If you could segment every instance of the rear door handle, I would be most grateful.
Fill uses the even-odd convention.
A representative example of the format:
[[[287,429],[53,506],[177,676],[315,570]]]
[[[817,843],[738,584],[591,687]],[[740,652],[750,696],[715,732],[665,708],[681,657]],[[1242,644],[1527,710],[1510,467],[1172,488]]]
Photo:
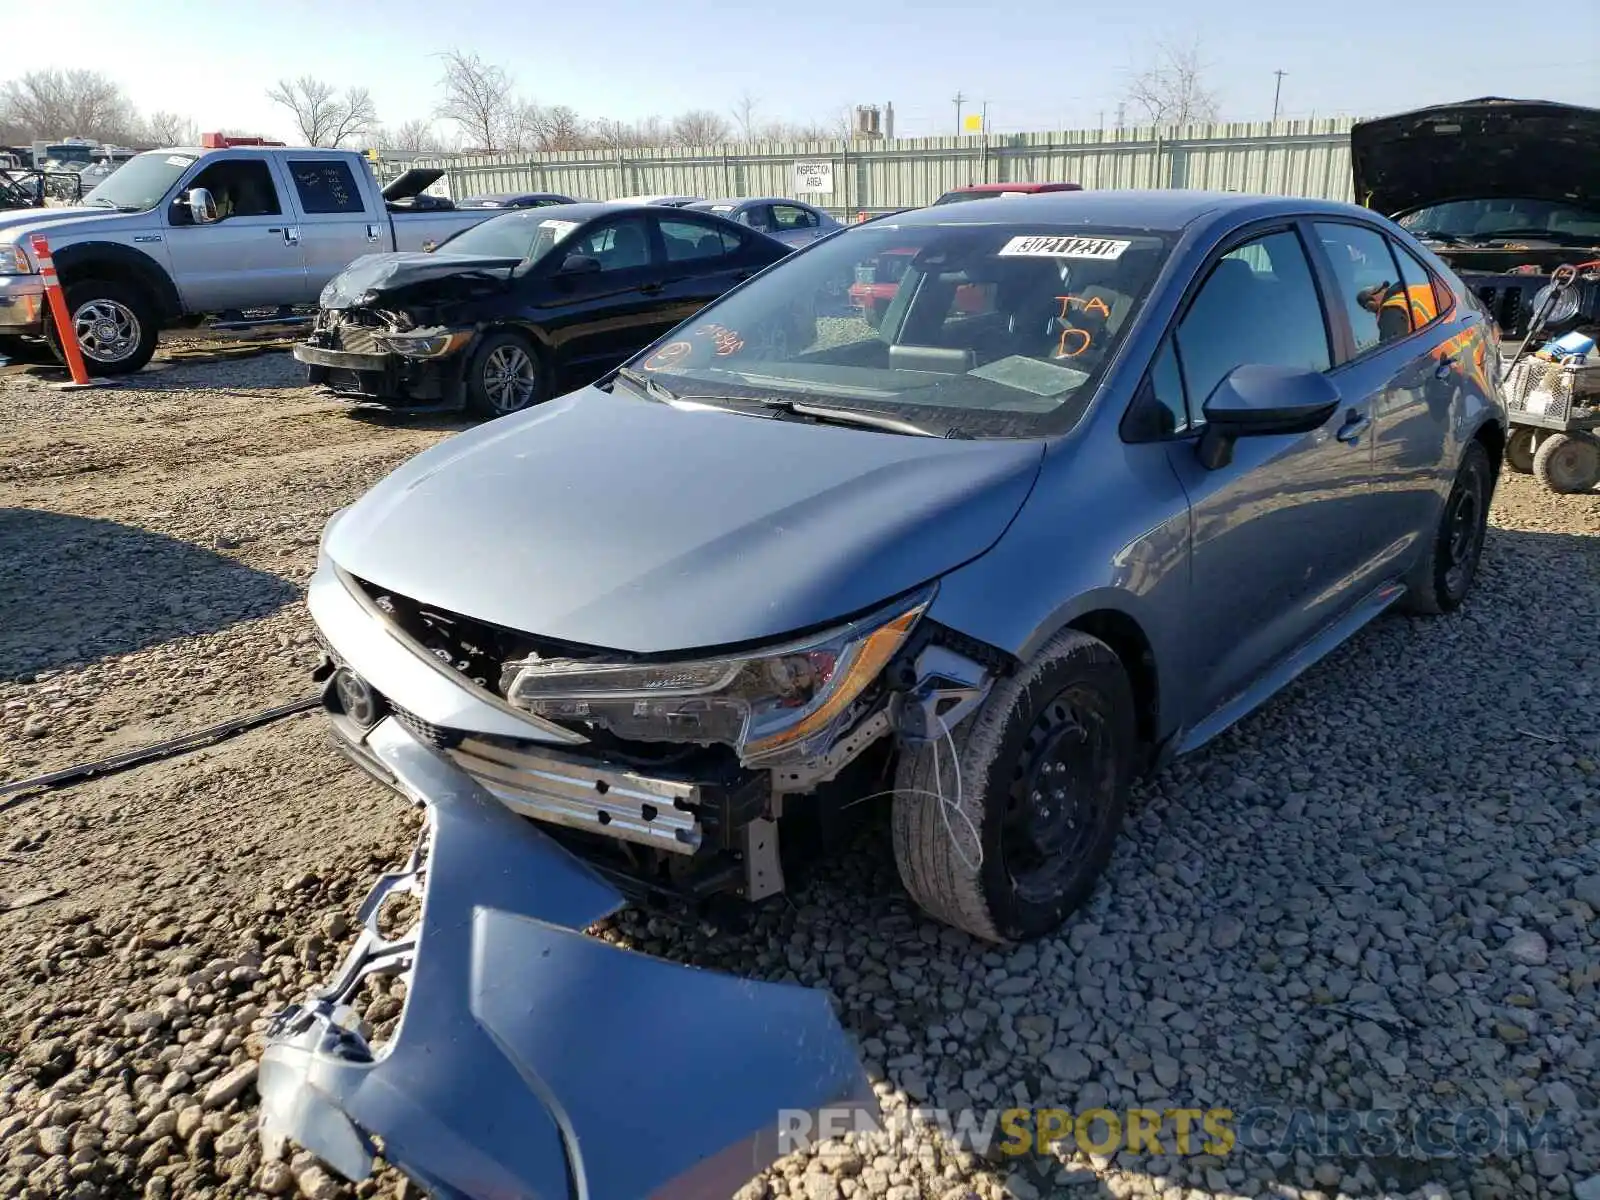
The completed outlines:
[[[1452,354],[1440,358],[1437,363],[1435,368],[1434,375],[1436,379],[1445,379],[1450,373],[1451,368],[1457,359],[1456,355]]]
[[[1364,414],[1360,414],[1352,410],[1336,434],[1337,439],[1348,444],[1355,444],[1359,441],[1371,424],[1370,418]]]

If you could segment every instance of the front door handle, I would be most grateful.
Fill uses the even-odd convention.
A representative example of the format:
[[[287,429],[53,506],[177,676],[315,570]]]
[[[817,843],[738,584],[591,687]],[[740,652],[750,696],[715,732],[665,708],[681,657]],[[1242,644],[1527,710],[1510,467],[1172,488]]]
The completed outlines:
[[[643,295],[652,296],[659,294],[664,290],[664,285],[660,283],[649,283],[641,286],[639,290]]]
[[[300,241],[300,231],[298,227],[291,226],[287,227],[268,227],[267,232],[281,235],[286,245],[293,246],[298,245]]]
[[[1371,424],[1370,417],[1352,410],[1348,415],[1345,422],[1338,431],[1336,435],[1337,439],[1348,444],[1355,444],[1360,440]]]

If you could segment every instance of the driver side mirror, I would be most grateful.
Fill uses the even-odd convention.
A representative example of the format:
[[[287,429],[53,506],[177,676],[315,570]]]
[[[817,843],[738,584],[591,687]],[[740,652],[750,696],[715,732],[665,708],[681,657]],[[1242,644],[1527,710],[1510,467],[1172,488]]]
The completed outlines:
[[[195,225],[215,224],[219,219],[217,207],[212,193],[205,187],[190,188],[186,194],[188,210]]]
[[[1222,379],[1201,408],[1207,423],[1196,449],[1202,463],[1209,470],[1221,469],[1232,461],[1234,443],[1242,437],[1303,434],[1319,428],[1333,415],[1342,400],[1339,390],[1326,376],[1316,370],[1259,364],[1243,364]]]
[[[564,260],[558,272],[562,275],[581,275],[597,273],[601,271],[602,265],[598,259],[591,256],[580,254],[570,254]]]

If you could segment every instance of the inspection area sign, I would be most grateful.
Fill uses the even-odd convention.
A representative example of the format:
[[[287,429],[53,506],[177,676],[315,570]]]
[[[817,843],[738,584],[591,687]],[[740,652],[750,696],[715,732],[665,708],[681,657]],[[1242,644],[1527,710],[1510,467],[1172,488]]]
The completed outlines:
[[[830,194],[834,191],[833,178],[833,163],[829,161],[796,161],[793,165],[792,193],[797,194]]]

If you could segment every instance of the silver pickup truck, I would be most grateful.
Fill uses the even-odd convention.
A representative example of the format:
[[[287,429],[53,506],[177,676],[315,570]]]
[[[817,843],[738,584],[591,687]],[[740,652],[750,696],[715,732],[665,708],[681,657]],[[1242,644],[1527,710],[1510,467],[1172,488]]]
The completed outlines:
[[[16,349],[16,338],[55,337],[29,236],[46,235],[90,375],[108,376],[136,372],[150,360],[161,328],[197,326],[213,315],[314,305],[324,284],[353,260],[368,253],[418,249],[496,214],[494,210],[454,210],[447,202],[420,195],[443,171],[415,168],[381,190],[367,160],[354,151],[254,147],[156,150],[136,155],[73,207],[0,213],[0,355]]]

